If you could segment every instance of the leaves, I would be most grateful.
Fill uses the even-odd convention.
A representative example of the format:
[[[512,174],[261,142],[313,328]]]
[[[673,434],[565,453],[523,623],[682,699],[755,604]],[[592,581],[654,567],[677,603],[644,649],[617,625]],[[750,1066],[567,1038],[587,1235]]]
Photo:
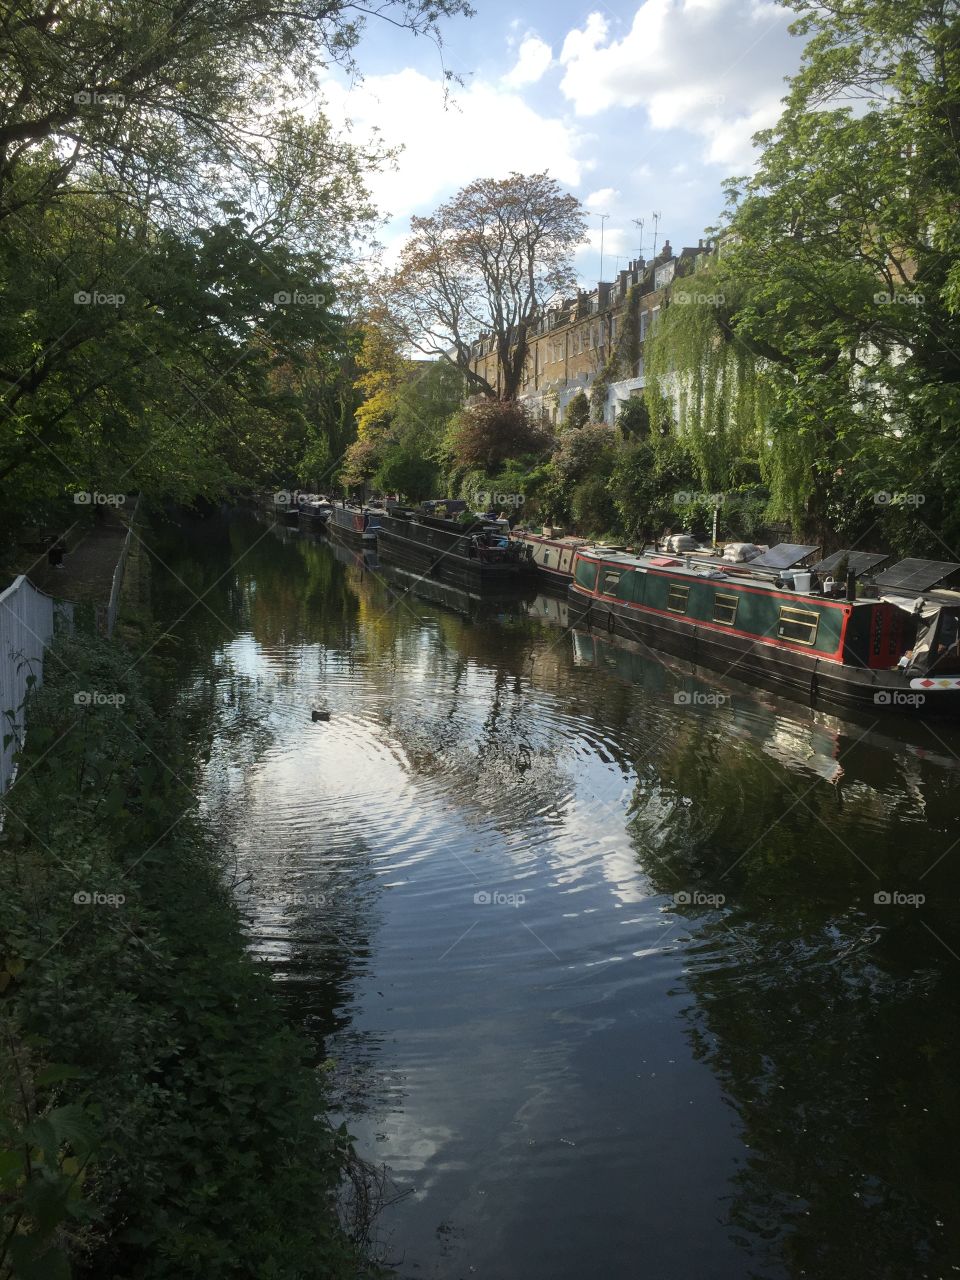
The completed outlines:
[[[579,203],[545,173],[525,175],[514,172],[503,180],[481,179],[466,186],[430,216],[411,219],[411,236],[404,248],[398,269],[388,277],[380,292],[381,309],[405,340],[423,353],[454,362],[473,392],[510,402],[520,392],[528,348],[528,338],[548,299],[575,287],[571,255],[586,234],[586,219]],[[471,343],[482,335],[496,355],[499,372],[497,383],[489,381],[471,367]]]

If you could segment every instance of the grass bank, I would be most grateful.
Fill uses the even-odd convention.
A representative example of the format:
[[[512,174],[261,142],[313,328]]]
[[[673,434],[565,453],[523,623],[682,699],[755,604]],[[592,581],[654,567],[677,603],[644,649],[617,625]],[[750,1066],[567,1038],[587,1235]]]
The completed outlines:
[[[0,1280],[142,1280],[181,1280],[250,1277],[259,1280],[334,1280],[371,1274],[338,1224],[335,1198],[349,1154],[348,1135],[325,1122],[323,1079],[307,1062],[316,1050],[284,1023],[267,976],[248,955],[225,869],[227,852],[199,819],[193,790],[196,766],[177,721],[158,713],[153,678],[122,645],[88,637],[64,637],[47,658],[45,685],[31,694],[28,741],[17,782],[4,801],[0,911]]]

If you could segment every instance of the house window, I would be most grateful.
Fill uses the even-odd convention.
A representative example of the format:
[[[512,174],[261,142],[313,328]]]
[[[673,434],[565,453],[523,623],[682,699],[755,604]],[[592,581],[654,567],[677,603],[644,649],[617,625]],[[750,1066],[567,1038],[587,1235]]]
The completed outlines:
[[[736,594],[730,593],[716,592],[714,599],[713,621],[718,623],[733,625],[736,619],[737,609],[740,597]]]
[[[778,637],[795,643],[812,646],[816,642],[820,612],[785,606],[780,608],[777,632]]]
[[[667,601],[667,610],[673,612],[680,614],[686,614],[689,592],[689,587],[685,585],[675,583],[671,583],[669,587]]]
[[[616,342],[617,332],[617,317],[613,316],[611,319],[611,343]]]

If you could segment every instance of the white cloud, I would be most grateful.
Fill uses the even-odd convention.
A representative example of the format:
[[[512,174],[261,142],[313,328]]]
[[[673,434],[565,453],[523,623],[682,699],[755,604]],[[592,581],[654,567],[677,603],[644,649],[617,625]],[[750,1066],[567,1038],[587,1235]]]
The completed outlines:
[[[527,36],[520,45],[516,64],[502,79],[503,84],[509,87],[517,87],[535,83],[541,79],[552,62],[552,48],[537,36]]]
[[[602,239],[604,254],[604,260],[608,274],[612,270],[615,256],[623,258],[636,256],[639,251],[637,232],[625,227],[617,227],[606,224]],[[594,257],[599,253],[601,244],[601,231],[598,225],[589,229],[585,240],[575,251],[575,257],[581,259]]]
[[[582,203],[591,211],[606,212],[608,206],[618,199],[620,192],[613,187],[604,187],[587,195]]]
[[[354,140],[366,139],[377,129],[387,146],[404,146],[395,168],[367,179],[377,206],[389,216],[406,216],[413,212],[428,212],[458,188],[479,177],[503,177],[513,170],[530,173],[546,170],[562,185],[578,187],[583,168],[578,152],[583,142],[579,133],[559,117],[543,116],[526,103],[520,95],[479,79],[456,93],[454,102],[444,111],[444,84],[408,67],[394,75],[370,76],[350,89],[331,77],[324,85],[325,109],[335,125],[351,119]]]
[[[636,10],[630,30],[621,39],[612,39],[609,25],[599,13],[590,14],[582,28],[568,32],[559,57],[565,71],[560,88],[579,116],[593,116],[610,109],[645,107],[652,129],[684,128],[706,139],[704,159],[731,167],[750,162],[750,134],[775,120],[785,88],[782,78],[798,64],[801,44],[786,32],[791,15],[785,8],[759,0],[647,0]]]

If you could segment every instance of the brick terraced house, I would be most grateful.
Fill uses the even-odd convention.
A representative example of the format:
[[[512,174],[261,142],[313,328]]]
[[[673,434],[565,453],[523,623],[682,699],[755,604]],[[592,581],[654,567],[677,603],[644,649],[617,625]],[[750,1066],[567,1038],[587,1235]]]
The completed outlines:
[[[601,282],[591,291],[578,291],[577,296],[549,303],[530,337],[520,399],[554,425],[562,422],[569,402],[580,390],[590,397],[601,383],[604,421],[613,425],[621,405],[632,396],[641,395],[644,385],[643,350],[644,339],[656,321],[674,275],[691,273],[714,253],[713,243],[701,241],[697,248],[684,248],[675,256],[668,240],[653,262],[635,259],[611,282]],[[494,340],[483,333],[472,345],[470,366],[494,387],[500,386],[500,376]]]

